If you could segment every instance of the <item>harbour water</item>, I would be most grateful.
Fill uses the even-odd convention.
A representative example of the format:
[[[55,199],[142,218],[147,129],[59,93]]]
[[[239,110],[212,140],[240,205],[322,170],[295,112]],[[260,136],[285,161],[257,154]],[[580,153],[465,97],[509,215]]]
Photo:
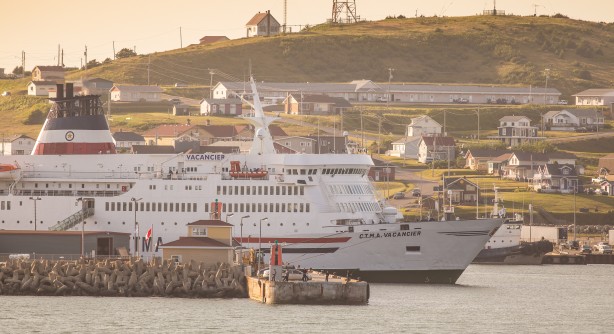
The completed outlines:
[[[53,297],[0,297],[0,333],[275,333],[563,333],[598,333],[609,327],[614,311],[610,295],[614,289],[614,265],[565,266],[561,265],[522,266],[470,265],[456,285],[426,285],[372,284],[369,306],[277,306],[265,305],[246,299],[218,300],[155,298]]]

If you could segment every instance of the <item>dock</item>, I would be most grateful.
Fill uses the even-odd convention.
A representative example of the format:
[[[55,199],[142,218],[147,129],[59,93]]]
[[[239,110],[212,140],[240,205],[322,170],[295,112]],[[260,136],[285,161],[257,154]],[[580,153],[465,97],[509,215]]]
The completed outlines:
[[[324,305],[364,305],[368,304],[369,296],[369,284],[363,281],[334,277],[327,281],[324,278],[324,276],[318,273],[312,273],[314,279],[310,281],[271,281],[267,279],[252,277],[247,277],[247,289],[250,298],[259,302],[267,304],[301,304]]]
[[[550,253],[545,255],[542,261],[542,264],[564,264],[575,265],[598,264],[614,264],[614,254],[590,254],[556,253]]]

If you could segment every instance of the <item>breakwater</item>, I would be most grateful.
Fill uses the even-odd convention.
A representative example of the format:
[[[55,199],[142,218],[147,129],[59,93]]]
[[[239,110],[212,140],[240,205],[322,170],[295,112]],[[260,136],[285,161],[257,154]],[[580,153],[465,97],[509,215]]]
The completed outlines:
[[[142,259],[118,260],[88,260],[66,261],[10,259],[0,265],[0,295],[116,296],[134,296],[138,297],[157,296],[197,298],[224,298],[247,297],[246,286],[246,279],[240,267],[223,263],[214,265],[192,262],[183,264],[155,259],[146,263]]]

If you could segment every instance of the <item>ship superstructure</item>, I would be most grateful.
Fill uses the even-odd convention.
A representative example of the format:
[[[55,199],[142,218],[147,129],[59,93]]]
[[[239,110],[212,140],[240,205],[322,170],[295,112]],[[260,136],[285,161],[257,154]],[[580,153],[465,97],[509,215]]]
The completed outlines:
[[[112,138],[98,104],[85,97],[67,97],[56,100],[31,156],[0,156],[0,164],[12,166],[11,174],[0,178],[0,229],[25,230],[45,229],[58,230],[81,229],[81,220],[85,221],[85,230],[127,232],[133,234],[133,255],[137,247],[143,256],[159,255],[152,244],[144,241],[139,232],[153,227],[155,243],[171,242],[184,234],[186,224],[215,215],[233,225],[233,237],[246,247],[267,249],[270,242],[285,243],[284,258],[292,264],[357,276],[370,281],[405,282],[454,283],[501,223],[500,219],[400,223],[400,213],[380,200],[367,174],[373,162],[366,154],[277,154],[267,126],[275,119],[264,115],[253,83],[254,113],[244,118],[256,126],[253,146],[248,154],[115,154]],[[80,107],[68,113],[58,113],[68,105]]]

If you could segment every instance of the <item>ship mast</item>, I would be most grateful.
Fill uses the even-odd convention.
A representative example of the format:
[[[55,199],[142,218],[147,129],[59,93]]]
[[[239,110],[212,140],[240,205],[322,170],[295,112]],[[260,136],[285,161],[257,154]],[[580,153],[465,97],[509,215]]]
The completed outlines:
[[[277,117],[265,116],[256,86],[253,77],[250,77],[250,84],[253,97],[253,103],[251,103],[242,97],[241,98],[244,102],[250,105],[254,110],[254,114],[252,115],[242,117],[250,122],[254,127],[254,137],[251,149],[248,154],[255,155],[272,154],[276,153],[273,143],[273,140],[269,130],[269,125],[279,118]]]

